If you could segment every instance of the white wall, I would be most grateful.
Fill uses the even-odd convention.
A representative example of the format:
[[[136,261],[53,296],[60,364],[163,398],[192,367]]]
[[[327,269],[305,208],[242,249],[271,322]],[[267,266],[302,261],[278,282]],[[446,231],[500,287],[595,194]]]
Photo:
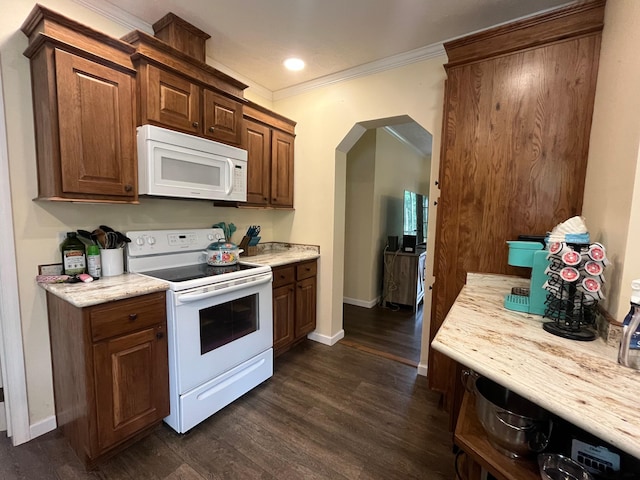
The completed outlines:
[[[593,240],[602,242],[612,263],[605,273],[606,282],[604,307],[618,320],[622,321],[629,308],[630,284],[633,279],[640,278],[640,252],[638,248],[640,236],[640,173],[638,156],[640,143],[640,65],[637,52],[640,47],[640,2],[633,0],[616,0],[607,2],[590,144],[583,212]]]
[[[372,129],[367,131],[355,145],[348,154],[346,170],[347,184],[346,195],[344,295],[349,302],[359,304],[368,302],[376,296],[371,296],[370,287],[372,277],[374,273],[371,255],[375,238],[374,233],[373,219],[376,212],[373,205],[376,155],[375,147],[376,141],[376,130]]]

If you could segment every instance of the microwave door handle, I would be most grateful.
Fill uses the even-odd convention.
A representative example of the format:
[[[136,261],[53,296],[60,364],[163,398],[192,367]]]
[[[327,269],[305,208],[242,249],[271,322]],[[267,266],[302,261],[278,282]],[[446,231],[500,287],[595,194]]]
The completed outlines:
[[[230,195],[231,191],[233,190],[234,170],[234,164],[232,160],[228,158],[227,157],[228,169],[229,172],[228,176],[227,187],[225,191],[226,196]]]

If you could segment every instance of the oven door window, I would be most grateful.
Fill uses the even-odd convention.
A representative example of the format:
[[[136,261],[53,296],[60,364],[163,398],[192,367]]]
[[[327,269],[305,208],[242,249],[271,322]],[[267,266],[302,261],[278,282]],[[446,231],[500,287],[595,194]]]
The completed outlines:
[[[255,294],[199,310],[200,340],[201,355],[232,342],[238,339],[257,331],[258,327],[258,295]]]

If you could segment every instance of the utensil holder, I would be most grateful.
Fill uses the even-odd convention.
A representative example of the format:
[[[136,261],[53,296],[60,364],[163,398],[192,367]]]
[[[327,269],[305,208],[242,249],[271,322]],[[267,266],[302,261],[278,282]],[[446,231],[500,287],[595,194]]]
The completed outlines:
[[[117,248],[113,249],[101,249],[100,253],[101,259],[102,277],[121,275],[124,273],[124,259],[123,248]]]

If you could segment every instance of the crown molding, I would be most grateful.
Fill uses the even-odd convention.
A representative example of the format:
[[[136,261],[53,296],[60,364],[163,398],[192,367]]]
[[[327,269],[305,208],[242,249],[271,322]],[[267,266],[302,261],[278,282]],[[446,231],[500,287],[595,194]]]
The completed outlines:
[[[265,87],[255,82],[241,74],[207,56],[207,64],[224,73],[247,85],[254,94],[273,102],[273,92]]]
[[[131,30],[139,30],[153,35],[153,30],[152,25],[108,2],[101,0],[71,0],[75,3],[83,6],[90,10],[95,12],[106,18],[107,18],[124,27]]]
[[[270,101],[274,101],[301,94],[317,88],[377,73],[440,56],[446,54],[442,43],[438,43],[399,54],[326,76],[273,92],[268,89],[221,64],[207,57],[208,63],[215,68],[239,80],[248,85],[252,92]],[[120,25],[132,30],[139,30],[153,35],[152,25],[108,2],[101,0],[71,0],[74,2],[111,20]]]
[[[275,101],[294,96],[322,87],[357,78],[366,76],[437,57],[446,54],[442,43],[437,43],[392,56],[319,78],[290,87],[279,90],[273,92],[273,100]]]

